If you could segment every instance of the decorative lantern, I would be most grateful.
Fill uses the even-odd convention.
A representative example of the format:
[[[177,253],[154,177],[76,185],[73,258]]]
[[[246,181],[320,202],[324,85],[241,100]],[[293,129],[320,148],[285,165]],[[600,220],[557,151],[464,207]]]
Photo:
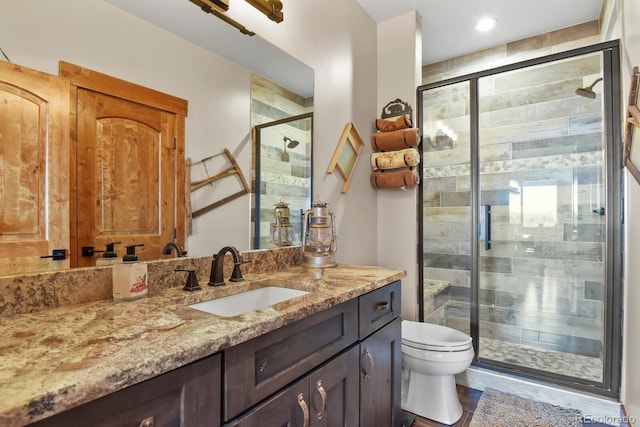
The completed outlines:
[[[304,263],[308,266],[322,268],[335,266],[336,239],[333,213],[329,212],[326,203],[318,201],[313,203],[311,209],[305,212],[304,217],[302,241],[303,254],[305,259]]]
[[[275,204],[276,207],[274,211],[274,221],[272,224],[272,242],[277,246],[291,246],[296,239],[295,229],[290,222],[290,211],[287,203],[282,199],[279,203]]]

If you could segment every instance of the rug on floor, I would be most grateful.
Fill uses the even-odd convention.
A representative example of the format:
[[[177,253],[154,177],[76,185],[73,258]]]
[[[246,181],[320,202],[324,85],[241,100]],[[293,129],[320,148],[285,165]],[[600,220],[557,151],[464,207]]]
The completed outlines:
[[[483,393],[472,416],[470,427],[574,427],[583,426],[582,415],[578,410],[565,408],[547,403],[532,400],[512,394],[505,393],[488,387]]]

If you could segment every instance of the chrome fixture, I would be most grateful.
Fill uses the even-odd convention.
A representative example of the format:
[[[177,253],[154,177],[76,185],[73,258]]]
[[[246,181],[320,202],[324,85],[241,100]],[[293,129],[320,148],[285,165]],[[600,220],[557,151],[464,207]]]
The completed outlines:
[[[575,90],[575,93],[580,96],[590,99],[594,99],[596,98],[596,94],[593,90],[593,88],[598,82],[603,80],[603,78],[601,77],[595,80],[590,86],[583,88],[579,88]]]
[[[283,136],[284,148],[283,152],[281,155],[281,161],[285,162],[289,162],[289,153],[287,152],[287,148],[291,149],[294,148],[299,145],[299,141],[295,140],[293,140],[286,136],[284,138]],[[288,140],[288,145],[287,143]]]
[[[295,229],[290,222],[290,212],[288,203],[284,202],[284,197],[282,200],[275,205],[276,207],[274,211],[274,221],[272,224],[272,241],[275,245],[280,247],[285,246],[291,246],[296,239]]]
[[[241,264],[245,263],[242,255],[238,249],[229,245],[228,247],[223,247],[218,253],[214,255],[211,268],[210,277],[208,285],[211,286],[222,286],[226,284],[223,277],[223,273],[224,257],[227,252],[231,253],[233,259],[234,267],[232,274],[229,281],[234,282],[239,282],[244,281],[240,267]]]
[[[164,247],[162,251],[163,256],[164,255],[169,255],[172,253],[172,249],[175,249],[176,255],[178,257],[185,257],[187,253],[187,251],[182,248],[177,242],[168,242]]]
[[[329,211],[325,202],[316,201],[312,204],[312,208],[305,212],[303,225],[302,244],[303,254],[305,259],[304,262],[307,266],[323,268],[335,266],[335,254],[337,247],[335,231],[335,221],[333,213]]]

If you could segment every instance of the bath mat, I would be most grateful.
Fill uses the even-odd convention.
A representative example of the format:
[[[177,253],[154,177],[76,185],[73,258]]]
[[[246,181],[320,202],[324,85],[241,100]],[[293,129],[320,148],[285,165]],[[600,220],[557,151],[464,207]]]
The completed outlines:
[[[542,402],[535,401],[515,395],[502,392],[488,387],[483,393],[472,416],[470,427],[572,427],[583,426],[581,411],[561,407]]]

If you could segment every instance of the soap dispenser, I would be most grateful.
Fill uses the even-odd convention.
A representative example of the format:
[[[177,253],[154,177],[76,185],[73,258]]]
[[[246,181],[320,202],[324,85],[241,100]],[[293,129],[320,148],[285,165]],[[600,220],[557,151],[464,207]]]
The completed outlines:
[[[115,245],[122,242],[112,242],[106,244],[106,249],[101,257],[96,260],[96,266],[102,266],[111,265],[122,262],[122,261],[118,256],[115,250]]]
[[[147,294],[148,287],[147,280],[147,264],[142,262],[138,262],[138,257],[134,248],[144,246],[143,244],[126,245],[126,254],[122,259],[122,263],[114,264],[112,268],[113,270],[113,296],[114,300],[126,300],[141,297]]]

